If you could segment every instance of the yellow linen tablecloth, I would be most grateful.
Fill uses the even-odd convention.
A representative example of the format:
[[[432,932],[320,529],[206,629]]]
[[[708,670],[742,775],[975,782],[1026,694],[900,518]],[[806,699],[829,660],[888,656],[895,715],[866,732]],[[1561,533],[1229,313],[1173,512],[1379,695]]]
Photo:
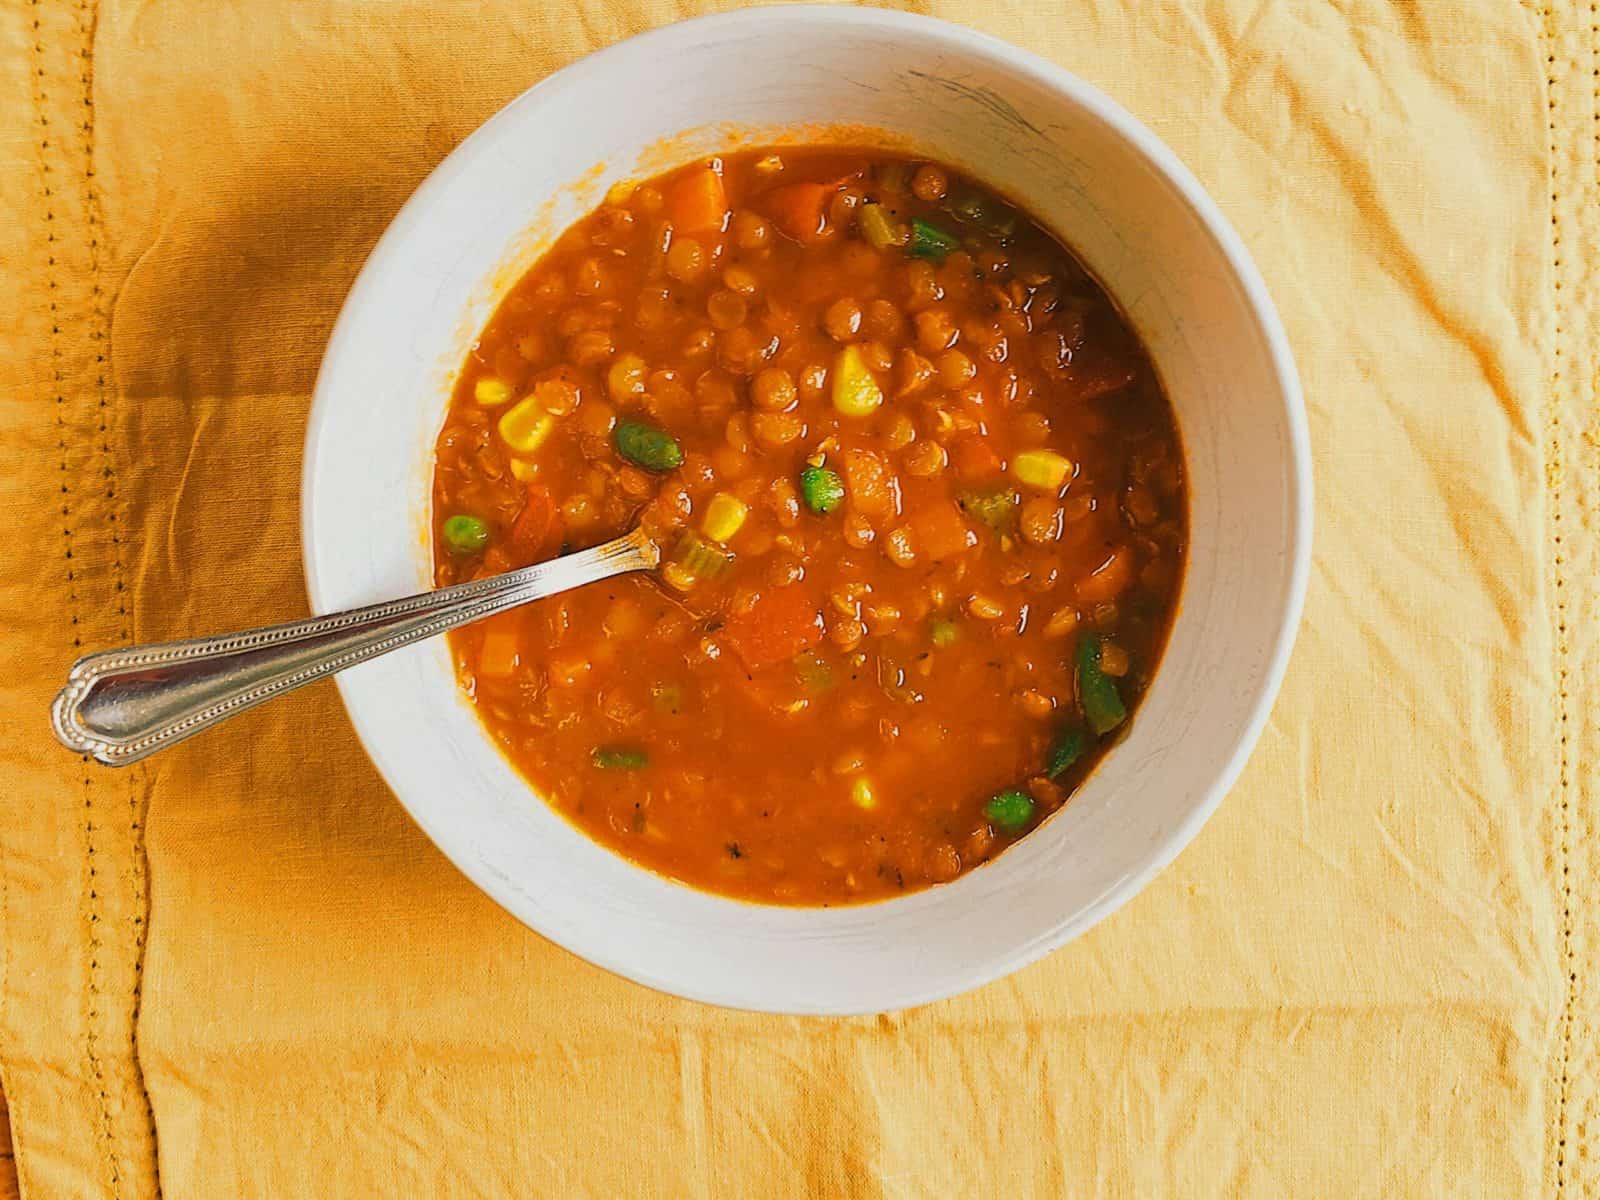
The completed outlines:
[[[260,623],[305,611],[297,541],[297,467],[313,375],[334,314],[365,253],[422,175],[497,106],[579,54],[696,8],[663,0],[385,4],[18,0],[0,8],[0,398],[4,571],[0,573],[0,1065],[27,1197],[466,1196],[1572,1196],[1600,1194],[1600,838],[1596,812],[1600,735],[1600,446],[1595,347],[1600,337],[1600,120],[1595,7],[1587,0],[1475,0],[940,1],[919,7],[1036,49],[1108,90],[1179,151],[1245,237],[1279,303],[1303,372],[1317,469],[1317,542],[1306,616],[1283,695],[1245,777],[1190,850],[1116,918],[1018,976],[957,999],[878,1019],[794,1020],[724,1012],[648,993],[567,956],[498,911],[425,842],[366,762],[327,683],[122,773],[88,766],[50,743],[45,706],[80,650]]]

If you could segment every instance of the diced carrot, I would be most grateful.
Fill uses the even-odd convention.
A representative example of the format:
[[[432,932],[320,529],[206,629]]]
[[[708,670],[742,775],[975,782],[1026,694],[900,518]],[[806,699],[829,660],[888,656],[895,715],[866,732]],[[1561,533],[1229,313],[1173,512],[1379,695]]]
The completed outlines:
[[[822,636],[823,628],[819,606],[806,589],[792,585],[762,594],[749,610],[728,620],[722,629],[722,637],[751,671],[787,661],[816,644]]]
[[[1076,584],[1075,594],[1081,604],[1091,605],[1111,602],[1117,599],[1132,581],[1134,573],[1134,553],[1125,545],[1112,550],[1096,569],[1087,577]]]
[[[991,477],[1000,473],[1002,465],[1000,458],[985,439],[977,436],[969,436],[959,439],[951,448],[951,460],[959,477],[967,481],[977,481]]]
[[[872,451],[851,448],[843,454],[843,464],[848,496],[854,508],[872,520],[882,520],[896,515],[900,509],[899,485],[897,477],[882,456]]]
[[[728,203],[721,173],[709,163],[688,173],[674,183],[667,198],[667,216],[675,231],[688,234],[717,233],[722,231],[728,215]]]
[[[942,561],[963,553],[977,544],[977,537],[954,504],[941,502],[920,509],[910,520],[918,554],[935,562]]]
[[[781,231],[795,240],[803,243],[815,240],[823,230],[825,209],[829,197],[835,188],[826,184],[811,182],[800,182],[773,189],[763,199],[765,209]]]
[[[492,678],[506,678],[513,673],[519,661],[521,622],[517,613],[504,612],[483,620],[484,633],[477,664],[478,674]]]
[[[507,548],[513,560],[524,565],[539,561],[552,555],[559,548],[562,535],[562,524],[549,489],[540,484],[528,484],[524,506],[511,528],[507,542]]]

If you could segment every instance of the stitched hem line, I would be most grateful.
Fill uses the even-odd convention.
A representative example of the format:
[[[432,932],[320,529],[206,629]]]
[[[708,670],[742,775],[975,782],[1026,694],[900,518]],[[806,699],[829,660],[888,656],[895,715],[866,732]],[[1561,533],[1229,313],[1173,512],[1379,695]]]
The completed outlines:
[[[81,608],[74,557],[75,543],[73,478],[68,459],[68,431],[58,254],[59,240],[55,231],[58,184],[54,182],[49,153],[55,132],[51,127],[44,32],[39,0],[31,0],[34,98],[39,122],[37,149],[43,189],[48,268],[47,287],[51,327],[49,345],[60,468],[60,513],[63,529],[63,550],[69,602],[68,612],[74,650],[81,650]],[[91,799],[92,777],[91,758],[83,756],[82,784],[86,814],[86,844],[88,862],[89,986],[85,1052],[96,1085],[99,1108],[96,1133],[106,1160],[109,1184],[115,1194],[121,1181],[113,1145],[112,1120],[99,1051],[98,1024],[98,999],[93,981],[102,952]]]
[[[123,556],[121,493],[116,476],[110,429],[114,392],[110,379],[110,320],[106,308],[102,269],[104,224],[94,167],[94,121],[93,58],[96,0],[81,0],[76,11],[80,42],[76,52],[81,90],[82,185],[90,272],[90,338],[95,346],[95,382],[100,443],[120,640],[129,645],[135,641]],[[132,897],[132,978],[128,1022],[128,1069],[140,1097],[153,1160],[156,1144],[153,1108],[144,1081],[138,1050],[138,1026],[142,997],[142,976],[147,938],[147,861],[143,828],[145,767],[126,772]],[[156,1195],[160,1195],[159,1175],[153,1169]]]
[[[1561,396],[1565,367],[1564,349],[1563,236],[1558,136],[1557,19],[1553,8],[1547,5],[1542,12],[1541,38],[1546,54],[1547,145],[1551,211],[1550,245],[1554,320],[1550,390],[1547,400],[1547,442],[1546,479],[1552,543],[1552,573],[1557,687],[1559,860],[1561,897],[1561,955],[1566,984],[1560,1020],[1555,1128],[1555,1190],[1563,1194],[1567,1180],[1567,1126],[1570,1085],[1571,1042],[1577,993],[1577,980],[1572,915],[1571,861],[1570,679],[1570,644],[1568,634],[1568,597],[1563,526],[1564,486],[1564,451],[1561,438]]]
[[[79,0],[76,17],[80,42],[76,49],[81,107],[78,123],[81,137],[83,205],[88,244],[90,295],[90,327],[87,335],[93,344],[99,442],[112,560],[112,576],[119,623],[119,636],[125,645],[134,641],[120,522],[122,504],[111,443],[112,387],[110,381],[110,322],[106,307],[103,277],[103,218],[94,167],[95,121],[93,78],[94,29],[97,18],[96,0]],[[146,1131],[154,1160],[155,1132],[153,1108],[144,1082],[137,1043],[147,925],[147,864],[142,825],[143,767],[127,774],[132,916],[132,977],[128,1008],[127,1069],[142,1104]],[[111,1146],[113,1179],[119,1175],[114,1150]],[[156,1195],[160,1195],[159,1177],[152,1164]],[[91,971],[91,994],[98,989]]]

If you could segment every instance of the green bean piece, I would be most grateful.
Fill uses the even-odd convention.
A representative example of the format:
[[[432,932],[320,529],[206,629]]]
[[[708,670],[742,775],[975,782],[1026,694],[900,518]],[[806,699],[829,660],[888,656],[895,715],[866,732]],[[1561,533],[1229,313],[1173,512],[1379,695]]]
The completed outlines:
[[[996,794],[984,806],[984,814],[989,821],[1003,832],[1016,833],[1025,829],[1032,820],[1036,804],[1028,794],[1016,789],[1009,789]]]
[[[801,471],[799,479],[803,497],[808,507],[815,513],[824,515],[837,509],[844,502],[845,492],[843,480],[838,473],[825,467],[807,466]]]
[[[445,520],[442,529],[444,539],[451,552],[460,555],[472,554],[482,550],[489,540],[490,534],[487,524],[477,517],[466,514],[455,514]]]
[[[1087,748],[1088,740],[1084,730],[1077,727],[1071,727],[1062,731],[1052,746],[1045,774],[1049,779],[1056,779],[1077,761]]]
[[[619,422],[614,431],[614,442],[621,457],[647,470],[661,472],[673,470],[683,463],[683,452],[677,440],[664,431],[644,422],[628,419]]]
[[[1096,634],[1085,634],[1079,641],[1076,653],[1077,685],[1078,697],[1089,726],[1098,735],[1103,735],[1118,726],[1126,717],[1126,710],[1115,683],[1101,668],[1101,640]]]
[[[639,770],[647,766],[649,761],[647,752],[641,749],[626,747],[607,747],[603,746],[594,748],[591,753],[591,761],[595,767],[608,770]]]
[[[912,224],[909,252],[913,257],[937,261],[941,261],[960,246],[959,240],[942,229],[920,219],[913,219]]]

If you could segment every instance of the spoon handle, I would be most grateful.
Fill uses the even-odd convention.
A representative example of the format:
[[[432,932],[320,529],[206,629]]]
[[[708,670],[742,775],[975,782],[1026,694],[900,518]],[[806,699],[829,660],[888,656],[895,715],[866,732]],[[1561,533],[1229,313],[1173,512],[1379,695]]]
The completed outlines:
[[[77,660],[51,708],[55,736],[66,746],[113,767],[132,763],[252,707],[318,679],[424,639],[527,602],[619,574],[657,566],[659,549],[638,529],[624,536],[584,551],[502,574],[371,606],[238,633],[101,652]]]

